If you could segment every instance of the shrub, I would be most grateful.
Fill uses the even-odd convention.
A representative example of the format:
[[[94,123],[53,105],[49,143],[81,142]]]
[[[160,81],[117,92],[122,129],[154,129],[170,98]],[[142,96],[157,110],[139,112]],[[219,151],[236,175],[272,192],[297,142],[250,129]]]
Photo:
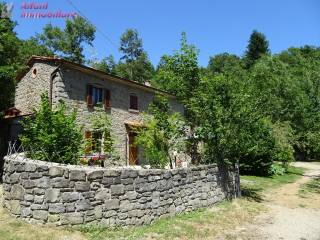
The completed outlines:
[[[292,134],[292,130],[289,124],[285,123],[280,123],[278,122],[274,124],[267,118],[264,118],[256,123],[258,127],[251,129],[253,130],[248,132],[248,134],[251,134],[251,147],[247,148],[246,152],[250,154],[243,154],[247,157],[240,160],[241,166],[241,171],[248,174],[263,175],[271,175],[279,173],[279,167],[273,163],[276,161],[280,161],[282,164],[281,168],[285,171],[288,166],[290,162],[294,160],[293,153],[294,151],[291,143],[293,140]]]
[[[138,129],[138,135],[136,139],[136,144],[143,147],[143,153],[147,163],[156,168],[163,168],[168,165],[173,166],[173,153],[182,151],[184,147],[184,133],[185,135],[184,123],[181,117],[178,113],[170,114],[170,108],[168,100],[164,97],[159,95],[156,95],[153,102],[149,105],[149,115],[145,115],[144,120],[145,127]]]
[[[288,167],[290,162],[294,161],[294,153],[293,144],[294,142],[293,131],[291,127],[288,122],[280,123],[282,122],[278,122],[274,124],[273,125],[273,132],[275,140],[275,144],[273,158],[274,161],[280,161],[285,169]]]
[[[73,164],[77,164],[79,160],[79,156],[81,148],[82,138],[81,129],[76,124],[76,112],[74,111],[69,115],[66,114],[66,108],[63,102],[60,102],[55,110],[52,109],[48,99],[47,94],[41,94],[41,104],[39,110],[34,110],[34,116],[30,118],[29,117],[23,120],[22,125],[24,129],[22,135],[20,135],[20,139],[28,157],[39,160],[54,162]]]
[[[286,171],[286,170],[282,165],[276,164],[272,164],[270,168],[268,173],[270,174],[268,175],[283,175]]]
[[[111,120],[109,116],[101,106],[98,106],[88,119],[90,123],[91,127],[92,135],[91,137],[85,140],[85,145],[86,153],[97,153],[107,154],[108,156],[119,157],[114,147],[116,141],[115,137],[112,133],[112,124]]]

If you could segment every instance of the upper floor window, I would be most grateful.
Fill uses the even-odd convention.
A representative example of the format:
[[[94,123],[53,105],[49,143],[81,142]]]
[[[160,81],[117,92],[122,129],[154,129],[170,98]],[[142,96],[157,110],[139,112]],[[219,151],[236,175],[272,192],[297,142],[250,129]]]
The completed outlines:
[[[98,104],[104,104],[105,109],[107,109],[111,107],[110,94],[110,90],[108,89],[104,89],[91,85],[87,85],[87,103],[88,107],[92,107]]]
[[[101,88],[93,87],[92,94],[93,101],[93,105],[98,105],[96,104],[102,103],[102,90]]]
[[[128,109],[134,110],[138,110],[138,97],[134,94],[130,94],[130,108]]]

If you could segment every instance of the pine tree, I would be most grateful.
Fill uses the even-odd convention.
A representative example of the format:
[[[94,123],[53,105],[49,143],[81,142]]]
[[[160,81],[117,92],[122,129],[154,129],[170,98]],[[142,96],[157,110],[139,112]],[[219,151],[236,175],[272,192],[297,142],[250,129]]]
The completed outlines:
[[[116,74],[122,77],[131,79],[140,83],[145,83],[146,81],[150,81],[154,73],[154,68],[149,59],[147,54],[143,48],[142,40],[139,36],[137,30],[133,29],[129,29],[124,33],[122,35],[120,41],[120,46],[119,50],[123,53],[119,63],[116,68]]]
[[[245,61],[246,67],[249,68],[260,58],[264,55],[270,54],[269,45],[269,43],[266,38],[264,34],[255,30],[254,30],[251,35],[249,41],[249,43],[246,50],[244,59]]]

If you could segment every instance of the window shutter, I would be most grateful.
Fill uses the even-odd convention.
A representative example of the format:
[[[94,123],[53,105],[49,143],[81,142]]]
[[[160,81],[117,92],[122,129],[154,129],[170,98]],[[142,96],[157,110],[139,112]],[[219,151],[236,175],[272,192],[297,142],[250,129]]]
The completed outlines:
[[[92,132],[90,131],[85,131],[85,137],[86,143],[85,150],[85,154],[88,154],[91,150],[92,152]]]
[[[93,107],[93,96],[92,98],[93,93],[93,89],[92,85],[89,85],[88,83],[87,88],[87,106],[89,107]]]
[[[111,106],[110,91],[109,89],[105,89],[105,95],[104,104],[105,110],[109,109]]]
[[[138,97],[135,95],[130,95],[130,109],[138,110]]]

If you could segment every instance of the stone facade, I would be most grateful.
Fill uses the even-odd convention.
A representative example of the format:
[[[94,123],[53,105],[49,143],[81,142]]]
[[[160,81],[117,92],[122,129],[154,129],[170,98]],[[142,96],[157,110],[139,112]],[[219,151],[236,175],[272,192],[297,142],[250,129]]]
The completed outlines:
[[[64,101],[69,109],[77,109],[77,120],[84,130],[90,130],[90,115],[94,112],[97,107],[92,109],[88,108],[86,100],[87,94],[87,85],[89,84],[104,89],[110,89],[111,108],[106,113],[111,116],[112,126],[112,134],[115,138],[115,146],[116,152],[120,155],[120,159],[110,165],[117,165],[121,166],[128,165],[128,134],[126,122],[141,122],[142,118],[142,112],[146,111],[154,96],[157,91],[152,88],[138,84],[134,84],[130,81],[122,80],[116,81],[113,77],[106,74],[102,77],[101,75],[93,74],[95,70],[84,72],[84,67],[73,68],[69,65],[55,64],[49,61],[39,59],[34,61],[30,69],[22,78],[18,83],[16,90],[15,107],[20,110],[24,114],[31,113],[33,108],[39,105],[40,95],[46,91],[51,94],[53,106],[57,104],[60,100]],[[139,111],[133,111],[129,110],[129,104],[130,94],[135,94],[138,98]],[[174,97],[169,96],[169,98],[173,111],[183,113],[183,106],[176,101]],[[143,151],[139,151],[139,158],[142,158],[141,153]],[[181,159],[187,156],[180,155]],[[36,70],[36,75],[32,72]],[[52,83],[50,84],[52,75]],[[52,85],[52,90],[49,89]]]
[[[32,222],[49,223],[56,225],[72,225],[90,223],[100,224],[104,226],[125,226],[147,224],[162,216],[170,216],[204,207],[210,206],[225,199],[235,196],[237,175],[233,171],[221,170],[216,165],[200,166],[170,170],[121,168],[109,168],[72,166],[27,159],[20,155],[5,156],[3,181],[4,197],[4,206],[14,215]]]
[[[38,61],[40,62],[35,62],[17,84],[15,92],[15,107],[20,110],[23,114],[27,114],[32,113],[33,108],[38,107],[40,102],[40,98],[41,94],[47,91],[49,94],[50,88],[50,80],[51,74],[56,68],[55,63],[46,62],[42,62]],[[34,70],[36,73],[34,74]]]

